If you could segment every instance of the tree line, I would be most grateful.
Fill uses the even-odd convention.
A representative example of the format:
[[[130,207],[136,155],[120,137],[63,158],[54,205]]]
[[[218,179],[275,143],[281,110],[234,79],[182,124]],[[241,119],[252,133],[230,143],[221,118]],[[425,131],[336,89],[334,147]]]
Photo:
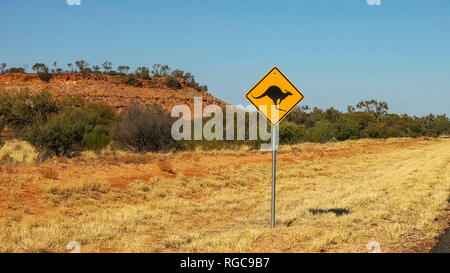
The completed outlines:
[[[14,132],[14,137],[24,139],[48,156],[58,155],[73,156],[84,150],[99,151],[108,147],[112,150],[123,149],[139,152],[149,152],[187,150],[194,150],[198,147],[205,149],[238,148],[243,145],[258,148],[267,141],[258,140],[248,140],[249,131],[245,140],[219,140],[173,141],[171,134],[171,128],[175,119],[159,105],[130,105],[121,113],[110,105],[88,103],[80,96],[67,96],[58,100],[46,91],[32,93],[27,90],[8,90],[0,94],[0,133],[6,125]],[[322,143],[367,138],[414,137],[436,137],[450,132],[450,120],[444,115],[435,115],[431,114],[421,117],[388,113],[388,103],[374,100],[365,100],[354,106],[349,106],[345,113],[332,108],[324,110],[317,108],[311,109],[307,106],[297,107],[280,124],[280,144],[295,144],[305,142],[315,142]],[[245,115],[246,129],[250,128],[249,123],[249,112]],[[235,128],[237,128],[237,116],[234,116]],[[213,117],[207,117],[202,121],[206,122]],[[263,126],[269,127],[268,123]]]
[[[374,100],[362,100],[355,106],[348,106],[346,112],[342,112],[337,110],[332,107],[324,110],[315,107],[311,109],[307,106],[298,107],[292,111],[280,125],[281,143],[295,143],[307,141],[314,142],[340,141],[349,139],[370,138],[413,137],[419,137],[423,136],[434,137],[449,133],[450,127],[449,118],[445,115],[439,115],[429,114],[423,117],[411,116],[404,114],[399,115],[393,113],[389,113],[389,106],[387,102]]]
[[[103,62],[101,65],[92,65],[85,60],[78,60],[73,63],[66,64],[67,68],[66,69],[60,68],[55,60],[50,68],[45,63],[36,63],[32,65],[31,70],[37,73],[40,79],[46,82],[50,80],[53,74],[60,74],[77,73],[85,75],[100,74],[122,77],[126,84],[138,87],[142,85],[140,80],[149,80],[152,78],[162,77],[166,78],[166,82],[167,86],[176,89],[182,88],[181,87],[180,79],[184,80],[188,86],[204,92],[208,91],[207,85],[201,85],[196,82],[194,75],[189,72],[186,72],[180,69],[172,69],[169,65],[153,64],[151,69],[145,66],[138,66],[133,72],[129,72],[131,68],[127,65],[118,65],[115,70],[112,62],[108,61]],[[0,73],[27,73],[28,65],[24,65],[23,67],[12,67],[7,69],[7,63],[0,63]]]

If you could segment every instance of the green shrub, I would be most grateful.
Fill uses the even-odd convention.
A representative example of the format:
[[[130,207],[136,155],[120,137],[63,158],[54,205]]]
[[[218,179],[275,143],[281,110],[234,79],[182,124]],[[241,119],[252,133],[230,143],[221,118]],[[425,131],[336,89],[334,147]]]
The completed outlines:
[[[159,105],[154,104],[152,105],[131,105],[126,108],[120,119],[115,125],[113,131],[113,139],[124,147],[137,152],[162,151],[168,150],[174,146],[174,142],[171,133],[171,128],[173,121],[173,119],[168,112]]]
[[[342,113],[332,107],[327,109],[326,109],[324,113],[324,118],[329,121],[333,123],[341,119],[342,115]]]
[[[118,119],[118,115],[116,109],[108,105],[100,103],[91,103],[93,104],[89,104],[85,107],[80,109],[87,115],[89,124],[100,125],[104,125],[109,127]]]
[[[292,122],[281,122],[279,126],[279,134],[280,138],[279,140],[280,144],[295,144],[300,142],[304,139],[306,131],[306,127],[303,125],[299,125]]]
[[[198,88],[199,91],[204,92],[208,92],[208,86],[206,85],[199,85]]]
[[[118,72],[114,70],[111,70],[107,72],[104,72],[104,74],[112,76],[116,76],[121,74],[119,73]]]
[[[19,131],[28,126],[37,125],[46,123],[50,116],[59,112],[58,104],[54,99],[51,94],[45,91],[36,94],[32,94],[27,90],[18,91],[14,90],[12,91],[0,94],[0,114],[3,118],[3,123],[14,129]]]
[[[355,121],[348,119],[340,119],[333,124],[333,132],[334,136],[337,140],[341,141],[349,139],[355,139],[359,136],[360,132],[360,128],[359,124]]]
[[[184,76],[184,71],[179,69],[176,69],[172,71],[171,75],[174,77],[179,78],[183,78]]]
[[[44,126],[35,126],[25,135],[25,139],[27,140],[35,146],[48,152],[58,155],[64,155],[69,156],[82,150],[82,145],[84,136],[86,133],[86,128],[87,118],[81,110],[77,109],[71,109],[54,117]]]
[[[175,77],[171,76],[168,76],[166,79],[166,84],[169,88],[176,89],[180,89],[181,87],[180,81]]]
[[[316,123],[315,127],[312,128],[308,130],[308,136],[312,142],[317,142],[324,143],[330,140],[334,135],[334,131],[332,123],[327,120],[321,120]]]
[[[48,67],[45,64],[41,63],[36,63],[32,66],[32,70],[36,71],[37,74],[39,78],[43,81],[48,82],[51,77]]]
[[[73,95],[68,95],[60,99],[57,102],[56,101],[59,112],[61,112],[71,108],[82,107],[84,107],[86,104],[82,96],[80,95],[71,96]]]
[[[4,72],[7,73],[18,73],[22,74],[25,73],[25,69],[21,67],[12,67],[8,69]]]
[[[433,122],[433,126],[437,135],[441,135],[449,132],[450,128],[450,120],[445,116],[447,115],[438,115]]]
[[[130,73],[130,74],[127,75],[125,79],[125,84],[132,86],[139,87],[143,86],[142,85],[141,81],[139,80],[135,74]]]
[[[48,82],[50,80],[51,76],[51,75],[48,71],[47,69],[46,71],[40,72],[37,73],[39,78],[43,81],[46,82]]]
[[[359,124],[362,129],[367,127],[369,123],[373,122],[375,121],[375,117],[372,113],[366,112],[352,112],[347,114],[348,118],[355,121]]]
[[[395,128],[389,127],[386,132],[386,136],[387,138],[396,137],[401,137],[402,135],[401,130]]]
[[[86,149],[93,149],[97,150],[106,147],[110,140],[110,136],[109,127],[114,120],[116,116],[114,108],[100,104],[92,104],[85,107],[66,110],[60,114],[56,115],[49,120],[47,124],[40,126],[34,126],[25,134],[25,139],[37,147],[54,154],[61,155],[70,156]]]
[[[381,124],[377,123],[370,123],[361,133],[363,137],[374,138],[382,138],[383,136],[382,127],[381,129]]]
[[[92,131],[85,134],[83,138],[83,142],[85,145],[86,149],[98,151],[106,147],[111,141],[111,136],[109,127],[107,127],[103,125],[96,125]]]

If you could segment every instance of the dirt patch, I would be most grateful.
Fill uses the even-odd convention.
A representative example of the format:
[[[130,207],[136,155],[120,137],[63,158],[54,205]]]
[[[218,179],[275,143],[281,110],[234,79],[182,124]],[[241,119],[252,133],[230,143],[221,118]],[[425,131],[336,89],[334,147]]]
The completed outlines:
[[[108,181],[112,187],[120,188],[122,189],[126,189],[128,185],[129,184],[139,179],[138,177],[117,177],[115,178],[109,178]]]
[[[183,174],[188,177],[204,177],[205,175],[205,173],[192,168],[193,169],[189,169],[185,170]]]

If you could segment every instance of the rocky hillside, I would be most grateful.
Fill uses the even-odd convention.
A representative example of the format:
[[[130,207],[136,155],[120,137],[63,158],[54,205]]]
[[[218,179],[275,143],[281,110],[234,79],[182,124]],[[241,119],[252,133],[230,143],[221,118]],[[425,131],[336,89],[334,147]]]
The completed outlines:
[[[221,106],[228,104],[216,98],[206,92],[199,91],[196,89],[188,87],[186,82],[180,79],[181,89],[172,89],[167,87],[166,79],[161,77],[148,80],[138,80],[139,87],[133,86],[127,84],[124,77],[98,74],[91,75],[71,74],[62,74],[52,75],[52,78],[47,82],[40,80],[37,74],[0,74],[0,92],[13,89],[28,89],[32,92],[38,92],[42,90],[46,90],[53,94],[55,97],[60,98],[66,95],[80,95],[90,102],[97,102],[106,103],[119,109],[133,103],[144,103],[148,104],[155,103],[160,104],[165,108],[170,111],[174,105],[185,104],[193,108],[193,98],[197,96],[202,96],[204,106],[208,104],[213,104]]]

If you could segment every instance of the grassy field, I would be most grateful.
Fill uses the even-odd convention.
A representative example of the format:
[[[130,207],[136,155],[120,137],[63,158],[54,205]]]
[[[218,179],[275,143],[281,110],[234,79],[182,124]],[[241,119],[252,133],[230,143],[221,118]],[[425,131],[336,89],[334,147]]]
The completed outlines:
[[[278,154],[277,207],[277,229],[270,229],[271,153],[247,150],[134,155],[130,154],[99,156],[88,154],[72,159],[59,158],[39,164],[6,165],[0,166],[0,252],[65,252],[69,241],[78,241],[83,252],[368,252],[367,245],[370,241],[380,242],[382,252],[427,252],[435,242],[435,237],[445,228],[450,198],[450,139],[421,139],[363,140],[324,144],[305,144],[281,147]]]

